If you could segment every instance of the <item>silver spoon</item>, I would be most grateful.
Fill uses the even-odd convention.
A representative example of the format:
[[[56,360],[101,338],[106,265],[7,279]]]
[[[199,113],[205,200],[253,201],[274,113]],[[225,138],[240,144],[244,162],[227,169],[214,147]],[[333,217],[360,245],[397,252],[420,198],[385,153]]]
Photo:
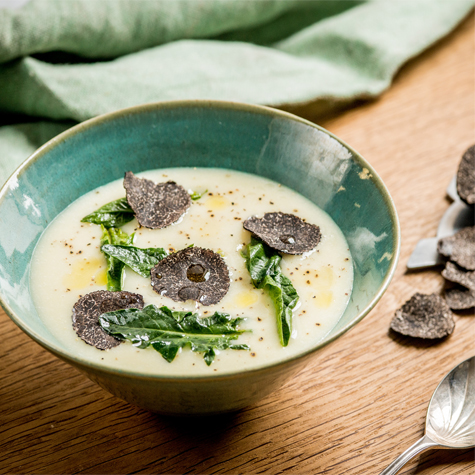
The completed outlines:
[[[425,435],[402,454],[384,470],[379,475],[394,475],[414,456],[426,450],[435,448],[442,449],[459,449],[475,447],[475,355],[458,365],[447,374],[435,390],[430,401],[427,414]]]

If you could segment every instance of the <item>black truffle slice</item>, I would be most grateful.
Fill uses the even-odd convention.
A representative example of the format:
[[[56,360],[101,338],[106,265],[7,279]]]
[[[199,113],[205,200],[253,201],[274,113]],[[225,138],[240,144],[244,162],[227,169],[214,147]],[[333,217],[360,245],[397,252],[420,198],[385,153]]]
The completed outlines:
[[[442,275],[445,279],[455,283],[457,283],[468,289],[475,291],[475,271],[468,271],[464,269],[449,261],[446,265],[445,269],[442,271]]]
[[[468,204],[472,206],[475,202],[475,144],[466,150],[459,165],[457,173],[457,192],[460,198]]]
[[[144,305],[143,297],[141,295],[123,291],[116,292],[104,291],[102,290],[89,293],[80,298],[73,307],[72,321],[73,319],[73,328],[81,339],[87,343],[99,349],[104,350],[112,348],[120,344],[119,340],[108,334],[102,329],[98,321],[100,315],[107,312],[123,309],[134,308],[142,309]]]
[[[475,306],[475,291],[473,290],[460,287],[453,287],[455,288],[445,290],[445,294],[446,302],[451,309],[458,310],[462,310],[471,308]]]
[[[158,293],[177,301],[195,300],[205,305],[211,305],[220,301],[225,295],[229,289],[230,281],[228,268],[220,255],[210,250],[197,247],[183,249],[170,255],[159,262],[151,271],[153,289]]]
[[[187,191],[181,186],[172,181],[156,184],[150,180],[138,178],[131,172],[126,172],[123,185],[126,191],[127,201],[133,210],[140,225],[149,228],[157,229],[165,227],[177,221],[184,214],[191,204],[191,200]]]
[[[318,244],[321,238],[320,228],[313,224],[306,223],[295,215],[278,212],[266,213],[263,218],[251,217],[244,221],[243,227],[258,237],[270,247],[283,253],[292,254],[302,254],[315,248]]]
[[[443,238],[438,241],[438,252],[443,255],[450,258],[450,260],[458,264],[468,270],[475,270],[475,226],[464,228],[452,236]]]
[[[416,293],[413,297],[404,304],[401,308],[397,310],[393,319],[390,325],[391,329],[401,334],[413,337],[427,339],[433,339],[442,338],[452,333],[455,325],[453,314],[445,301],[441,297],[436,294],[427,295]]]

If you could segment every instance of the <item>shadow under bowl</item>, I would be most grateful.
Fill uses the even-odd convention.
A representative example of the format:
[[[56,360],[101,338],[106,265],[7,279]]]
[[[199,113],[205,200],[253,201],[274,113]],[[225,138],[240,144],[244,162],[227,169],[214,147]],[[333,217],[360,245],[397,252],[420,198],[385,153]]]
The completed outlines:
[[[11,319],[26,333],[46,349],[78,369],[106,390],[130,403],[158,413],[179,415],[223,413],[239,409],[255,402],[280,386],[302,368],[318,350],[342,335],[357,323],[373,308],[388,286],[396,267],[400,244],[400,231],[395,207],[382,181],[371,167],[357,152],[333,135],[312,123],[287,113],[265,107],[218,101],[174,101],[139,106],[104,115],[79,124],[49,141],[20,166],[0,191],[0,302]],[[187,377],[154,375],[111,369],[75,356],[65,345],[51,334],[38,315],[30,294],[29,271],[32,254],[42,233],[55,216],[83,194],[123,176],[128,169],[135,172],[168,167],[214,167],[238,170],[271,179],[299,192],[329,214],[345,235],[354,261],[354,283],[350,301],[343,315],[329,334],[309,351],[282,362],[249,370],[221,375]]]

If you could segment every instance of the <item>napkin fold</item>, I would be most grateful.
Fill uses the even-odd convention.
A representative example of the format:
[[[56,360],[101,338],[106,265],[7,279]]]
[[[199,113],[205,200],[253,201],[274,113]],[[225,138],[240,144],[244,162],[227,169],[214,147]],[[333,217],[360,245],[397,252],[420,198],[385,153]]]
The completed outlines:
[[[16,9],[0,7],[0,110],[7,124],[9,113],[38,117],[42,122],[0,126],[0,183],[39,145],[72,123],[125,107],[154,101],[178,99],[220,99],[278,106],[324,99],[330,106],[359,99],[376,97],[389,87],[395,74],[402,65],[452,30],[473,8],[474,0],[409,0],[337,1],[265,0],[257,1],[201,0],[149,1],[33,0]]]

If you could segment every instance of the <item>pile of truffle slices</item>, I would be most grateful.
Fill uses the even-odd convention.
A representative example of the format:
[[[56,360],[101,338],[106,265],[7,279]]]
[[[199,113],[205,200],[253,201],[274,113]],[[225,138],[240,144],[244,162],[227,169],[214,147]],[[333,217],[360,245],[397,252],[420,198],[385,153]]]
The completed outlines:
[[[453,310],[467,310],[475,307],[475,226],[470,226],[462,229],[454,235],[440,239],[438,243],[438,252],[447,259],[445,268],[442,272],[442,276],[446,279],[445,299],[436,294],[426,295],[417,293],[400,308],[396,312],[390,326],[395,332],[417,338],[434,339],[446,337],[453,332],[455,325]],[[457,172],[457,192],[461,200],[473,208],[475,207],[475,144],[464,153]]]

